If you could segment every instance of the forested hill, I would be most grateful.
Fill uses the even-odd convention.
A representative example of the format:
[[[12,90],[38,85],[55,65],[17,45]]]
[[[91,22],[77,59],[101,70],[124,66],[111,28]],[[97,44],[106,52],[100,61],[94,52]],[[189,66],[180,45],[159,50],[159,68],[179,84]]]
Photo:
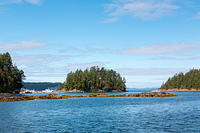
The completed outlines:
[[[24,82],[23,84],[23,88],[31,90],[34,90],[39,91],[47,89],[57,89],[59,84],[63,84],[62,83],[58,83],[44,82]]]
[[[160,89],[166,90],[173,89],[195,89],[200,90],[200,69],[193,69],[188,72],[184,74],[185,73],[180,73],[175,75],[171,78],[168,79],[167,82],[162,85]]]
[[[75,72],[70,72],[67,76],[67,78],[63,85],[65,90],[68,91],[72,91],[89,92],[121,92],[126,91],[125,78],[121,78],[120,74],[113,70],[108,70],[102,67],[103,68],[96,67],[92,67],[89,69],[87,69],[83,71],[82,70],[78,70]]]

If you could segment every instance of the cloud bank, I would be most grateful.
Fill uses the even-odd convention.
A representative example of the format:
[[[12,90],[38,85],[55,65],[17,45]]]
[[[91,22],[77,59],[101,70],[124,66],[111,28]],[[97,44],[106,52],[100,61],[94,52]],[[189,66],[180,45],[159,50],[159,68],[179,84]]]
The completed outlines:
[[[58,62],[69,59],[72,56],[68,55],[62,55],[46,54],[39,54],[35,55],[33,54],[29,54],[27,55],[20,55],[20,56],[18,55],[13,58],[16,64],[17,63],[19,65],[33,66],[34,65],[40,66],[40,65],[44,64],[48,65],[46,64]],[[38,68],[37,70],[39,70]]]
[[[42,0],[24,0],[29,3],[38,5],[41,4]]]
[[[41,47],[47,46],[48,45],[42,42],[36,41],[22,41],[20,42],[16,42],[4,43],[0,43],[0,51],[4,51],[17,50],[24,50],[36,48]]]
[[[148,75],[150,76],[155,75],[153,76],[158,75],[172,75],[177,73],[178,72],[186,72],[190,70],[191,69],[193,68],[120,68],[118,69],[117,69],[120,73],[124,75],[135,76],[145,76],[143,75],[148,76]]]
[[[176,44],[165,45],[157,44],[146,46],[135,48],[127,48],[119,50],[118,50],[115,52],[121,54],[138,55],[152,55],[167,54],[180,52],[184,52],[194,50],[198,48],[200,48],[200,44],[196,43],[192,44],[184,44],[174,43]]]
[[[109,16],[113,18],[115,17],[117,18],[123,16],[132,15],[130,16],[136,17],[143,20],[146,20],[158,18],[164,16],[172,15],[174,11],[175,11],[180,8],[180,7],[174,4],[173,4],[171,0],[113,0],[113,2],[105,5],[106,13],[108,13]],[[108,21],[114,19],[109,18]]]
[[[0,0],[0,5],[4,5],[13,4],[17,4],[25,2],[28,3],[38,5],[42,3],[42,0],[2,0],[1,2]]]

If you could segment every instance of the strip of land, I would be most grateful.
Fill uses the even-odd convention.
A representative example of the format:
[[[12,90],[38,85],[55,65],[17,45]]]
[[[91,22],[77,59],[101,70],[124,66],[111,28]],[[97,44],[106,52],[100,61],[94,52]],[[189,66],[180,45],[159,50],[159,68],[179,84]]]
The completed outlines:
[[[97,94],[90,94],[85,96],[81,95],[77,96],[59,95],[55,94],[43,95],[36,95],[30,96],[24,95],[20,95],[5,93],[1,93],[0,96],[0,102],[6,102],[23,101],[36,100],[53,99],[61,99],[78,98],[92,98],[97,97],[101,98],[110,97],[173,97],[178,96],[178,95],[170,93],[164,92],[149,92],[151,93],[146,93],[132,94],[116,95]]]
[[[153,92],[200,92],[200,90],[198,89],[160,89],[156,90],[151,91]]]

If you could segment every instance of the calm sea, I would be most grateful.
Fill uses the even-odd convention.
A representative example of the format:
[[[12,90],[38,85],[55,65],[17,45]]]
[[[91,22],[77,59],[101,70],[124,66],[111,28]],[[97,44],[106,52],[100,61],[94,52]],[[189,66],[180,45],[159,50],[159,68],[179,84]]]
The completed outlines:
[[[134,132],[159,133],[171,132],[182,133],[200,133],[200,92],[191,93],[193,92],[179,92],[179,97],[159,98],[129,98],[131,97],[123,98],[83,98],[59,100],[39,100],[19,102],[10,102],[6,103],[0,102],[0,133],[64,133],[105,133],[109,132],[120,133],[136,133]],[[80,95],[80,93],[72,93],[69,95]],[[139,93],[137,92],[126,92],[129,93]]]

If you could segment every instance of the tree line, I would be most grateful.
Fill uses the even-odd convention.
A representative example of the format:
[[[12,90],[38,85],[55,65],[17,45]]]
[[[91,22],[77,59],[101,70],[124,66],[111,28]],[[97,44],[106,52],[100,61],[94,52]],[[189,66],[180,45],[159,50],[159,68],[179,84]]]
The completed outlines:
[[[13,65],[11,57],[9,53],[7,52],[8,53],[0,54],[0,93],[19,93],[21,88],[22,88],[22,82],[24,78],[25,78],[24,73],[23,71],[18,69],[17,66]]]
[[[42,91],[40,90],[51,89],[57,89],[59,85],[63,84],[62,83],[56,82],[55,83],[49,82],[23,82],[23,88],[31,90]]]
[[[200,69],[193,69],[188,72],[186,73],[185,74],[181,72],[181,73],[176,74],[171,78],[170,78],[165,82],[167,83],[162,84],[161,88],[159,89],[200,89]]]
[[[85,70],[84,71],[80,70],[75,70],[77,71],[68,73],[66,80],[63,85],[64,89],[68,91],[73,90],[77,90],[85,92],[110,92],[115,91],[117,92],[126,91],[126,87],[125,82],[126,84],[125,78],[121,78],[120,74],[113,70],[108,70],[103,67],[102,68],[96,67],[95,66]]]

